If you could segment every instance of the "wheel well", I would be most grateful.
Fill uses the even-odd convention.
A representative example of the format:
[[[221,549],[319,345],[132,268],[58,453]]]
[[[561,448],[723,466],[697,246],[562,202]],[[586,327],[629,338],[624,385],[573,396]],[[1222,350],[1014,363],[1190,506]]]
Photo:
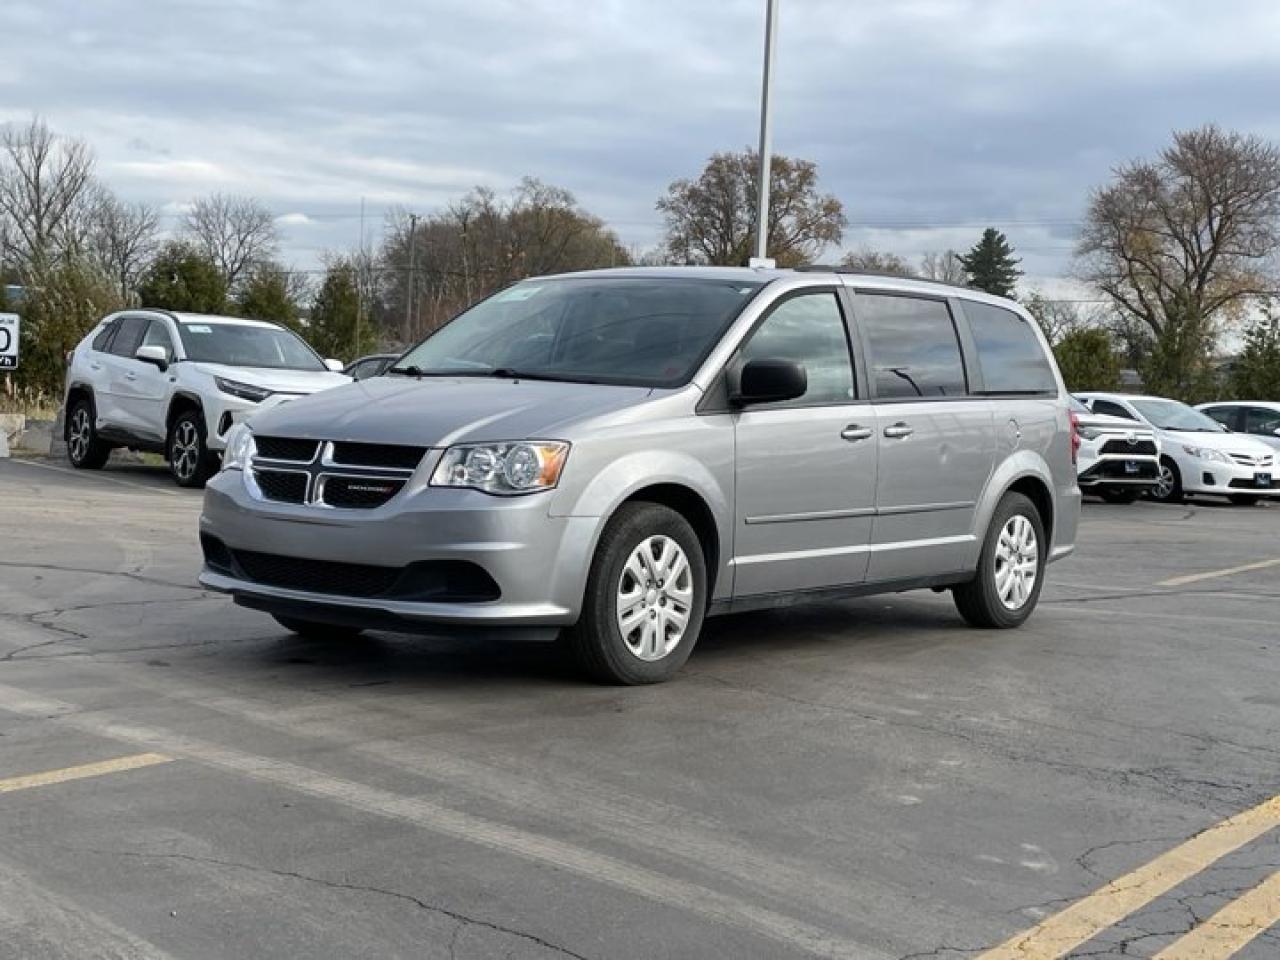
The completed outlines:
[[[70,388],[65,401],[63,423],[63,440],[69,439],[70,421],[70,410],[75,403],[82,399],[88,400],[91,404],[95,403],[92,389],[82,384],[76,384]]]
[[[1021,478],[1011,485],[1010,491],[1019,493],[1031,500],[1039,512],[1048,540],[1052,543],[1054,517],[1052,496],[1048,488],[1040,479],[1030,476]]]
[[[166,418],[166,433],[180,414],[190,409],[201,413],[202,407],[198,400],[185,394],[178,394],[172,400]]]
[[[703,498],[692,489],[677,483],[658,484],[636,491],[624,502],[648,502],[664,505],[680,514],[693,528],[699,540],[706,561],[708,586],[708,598],[713,595],[720,557],[719,535],[714,516]]]

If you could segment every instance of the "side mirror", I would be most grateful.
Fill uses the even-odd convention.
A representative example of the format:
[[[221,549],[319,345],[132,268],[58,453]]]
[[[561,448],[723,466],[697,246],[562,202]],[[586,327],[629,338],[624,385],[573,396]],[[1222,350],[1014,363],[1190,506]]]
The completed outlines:
[[[345,365],[339,359],[328,358],[324,362],[328,370],[332,372],[343,372]]]
[[[157,344],[145,344],[138,347],[135,353],[135,359],[147,363],[155,365],[160,371],[165,371],[169,365],[170,361],[169,354],[165,347]]]
[[[1280,428],[1278,428],[1273,431],[1273,435],[1277,437],[1278,438],[1280,438]]]
[[[738,382],[736,390],[731,391],[731,398],[736,405],[742,406],[791,400],[801,397],[807,392],[807,373],[802,365],[793,361],[774,359],[759,359],[750,361],[741,368],[737,378]]]

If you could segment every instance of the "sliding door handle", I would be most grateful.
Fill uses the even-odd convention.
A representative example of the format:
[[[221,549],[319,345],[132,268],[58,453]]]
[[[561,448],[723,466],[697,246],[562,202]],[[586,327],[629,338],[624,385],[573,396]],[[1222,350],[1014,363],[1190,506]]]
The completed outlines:
[[[859,441],[871,438],[874,432],[871,428],[862,427],[856,424],[851,424],[842,430],[840,436],[847,441]]]
[[[913,428],[904,422],[898,422],[884,429],[883,434],[886,438],[901,439],[909,437],[914,432]]]

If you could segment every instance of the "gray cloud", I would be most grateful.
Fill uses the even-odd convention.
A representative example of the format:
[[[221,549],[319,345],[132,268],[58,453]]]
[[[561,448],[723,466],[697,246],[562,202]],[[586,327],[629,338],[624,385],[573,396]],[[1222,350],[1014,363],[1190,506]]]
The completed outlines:
[[[280,215],[289,257],[311,266],[323,248],[354,245],[362,195],[375,228],[385,207],[400,204],[428,211],[478,183],[503,188],[529,173],[573,190],[632,244],[651,245],[661,230],[652,203],[671,179],[695,173],[711,151],[743,147],[755,139],[763,0],[643,0],[377,0],[373,2],[229,0],[150,3],[139,0],[8,0],[5,57],[0,69],[0,120],[43,113],[58,130],[86,137],[97,148],[102,174],[122,195],[177,209],[210,189],[256,194]],[[1088,192],[1116,163],[1160,149],[1171,130],[1211,122],[1280,137],[1273,92],[1280,86],[1280,7],[1271,0],[1229,0],[1210,7],[1186,0],[896,0],[782,0],[775,148],[818,161],[825,187],[843,199],[853,224],[847,246],[866,244],[917,257],[924,249],[968,245],[986,222],[1004,226],[1034,275],[1062,274]]]

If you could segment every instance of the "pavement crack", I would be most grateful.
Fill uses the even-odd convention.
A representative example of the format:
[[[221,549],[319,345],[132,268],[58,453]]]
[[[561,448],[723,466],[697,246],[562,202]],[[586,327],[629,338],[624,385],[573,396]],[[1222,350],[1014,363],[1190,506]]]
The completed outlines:
[[[64,573],[78,573],[109,577],[122,577],[146,584],[189,590],[197,590],[203,592],[202,588],[192,585],[188,582],[177,582],[144,575],[134,570],[106,570],[37,562],[0,560],[0,567],[41,570]]]
[[[520,939],[574,960],[590,960],[585,956],[535,934],[459,912],[441,905],[431,903],[413,895],[376,886],[331,880],[302,873],[217,858],[175,853],[151,853],[135,851],[94,849],[86,851],[103,855],[143,859],[169,859],[222,867],[301,881],[336,890],[372,894],[405,901],[421,909],[455,921],[456,925],[449,944],[450,957],[454,957],[460,935],[465,927],[478,927]]]

